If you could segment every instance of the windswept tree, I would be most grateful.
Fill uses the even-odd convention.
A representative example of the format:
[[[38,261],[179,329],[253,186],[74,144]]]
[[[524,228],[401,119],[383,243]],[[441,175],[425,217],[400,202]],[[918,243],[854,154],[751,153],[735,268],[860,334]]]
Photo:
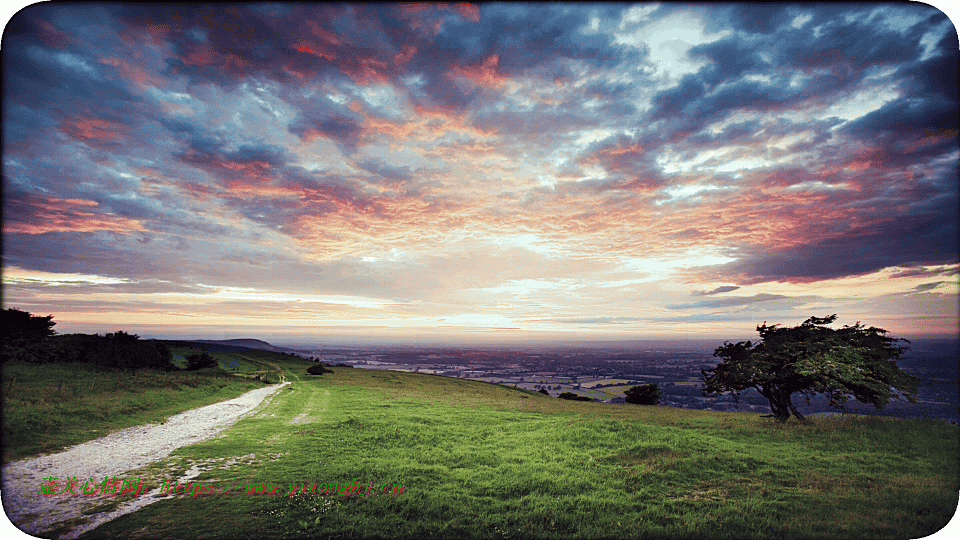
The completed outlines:
[[[873,327],[867,328],[858,323],[835,330],[826,326],[836,320],[836,314],[825,317],[811,317],[797,327],[782,328],[777,325],[757,327],[761,341],[755,344],[750,342],[726,343],[715,350],[714,356],[724,359],[717,367],[701,371],[704,381],[703,395],[731,392],[735,395],[748,388],[754,388],[769,401],[773,416],[780,422],[786,421],[792,414],[802,421],[803,417],[795,408],[791,396],[798,393],[808,399],[818,393],[826,395],[832,407],[841,408],[851,397],[863,403],[869,403],[881,410],[893,397],[915,403],[919,379],[902,371],[895,363],[908,348],[896,345],[898,341],[909,340],[886,337],[887,330]]]

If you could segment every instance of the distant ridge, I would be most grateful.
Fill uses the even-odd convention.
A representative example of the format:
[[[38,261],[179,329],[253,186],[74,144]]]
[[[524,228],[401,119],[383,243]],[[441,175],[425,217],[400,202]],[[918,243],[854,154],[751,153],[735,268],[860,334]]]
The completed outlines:
[[[282,353],[297,353],[298,351],[288,348],[275,346],[267,342],[257,339],[229,339],[227,340],[190,340],[190,342],[217,345],[231,347],[240,347]]]

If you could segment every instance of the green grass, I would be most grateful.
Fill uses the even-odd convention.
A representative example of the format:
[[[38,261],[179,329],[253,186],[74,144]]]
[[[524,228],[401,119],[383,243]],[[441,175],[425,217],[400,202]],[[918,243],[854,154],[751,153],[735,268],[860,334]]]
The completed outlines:
[[[163,420],[168,417],[190,409],[230,399],[252,389],[262,387],[263,383],[254,381],[252,372],[236,376],[220,369],[210,368],[194,372],[162,372],[150,370],[139,370],[134,374],[117,371],[104,371],[87,364],[32,364],[8,361],[2,368],[3,416],[3,463],[63,450],[67,447],[95,439],[124,428]],[[246,357],[240,354],[228,353],[231,357],[220,365],[228,368],[237,367],[239,372],[251,372],[251,367],[268,371],[268,380],[278,382],[280,373],[273,356],[265,358],[257,352]],[[175,362],[190,353],[191,349],[173,349]]]
[[[780,424],[754,414],[573,402],[492,384],[420,374],[341,368],[319,377],[304,374],[309,362],[267,353],[244,356],[247,360],[285,372],[293,383],[257,414],[245,417],[220,436],[177,451],[165,461],[137,472],[155,485],[196,465],[205,471],[192,481],[209,484],[259,482],[280,483],[282,495],[174,496],[103,525],[80,538],[669,538],[918,538],[931,534],[948,522],[958,502],[958,427],[942,423],[843,416],[813,418],[807,423]],[[405,493],[394,496],[288,496],[291,483],[341,483],[353,480],[404,484]]]

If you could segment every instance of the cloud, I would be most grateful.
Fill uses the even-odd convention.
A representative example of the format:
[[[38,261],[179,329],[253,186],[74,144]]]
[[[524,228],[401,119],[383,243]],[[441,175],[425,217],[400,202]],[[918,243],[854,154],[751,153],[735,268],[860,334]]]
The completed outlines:
[[[929,269],[925,267],[918,267],[905,270],[891,274],[891,279],[914,277],[930,277],[946,275],[953,275],[960,272],[960,268],[956,267],[951,267],[939,269],[937,268]]]
[[[894,266],[904,267],[957,264],[957,208],[948,206],[924,213],[881,222],[873,227],[847,231],[842,235],[834,236],[784,249],[762,249],[747,247],[735,253],[739,260],[721,265],[699,269],[698,275],[730,280],[743,285],[777,281],[792,283],[803,283],[849,276],[863,275]]]
[[[786,313],[809,300],[807,287],[881,272],[894,278],[874,287],[895,299],[941,295],[931,282],[956,273],[958,56],[955,30],[942,12],[925,5],[624,6],[619,4],[341,5],[36,5],[12,18],[4,40],[4,264],[50,272],[92,273],[124,280],[124,284],[63,285],[66,296],[87,302],[101,290],[109,302],[123,295],[197,294],[206,286],[306,294],[348,294],[395,301],[378,324],[436,324],[440,318],[476,323],[497,312],[495,326],[574,331],[569,322],[611,333],[653,331],[657,324],[733,328],[747,310]],[[56,303],[56,285],[22,286],[17,293]],[[203,315],[242,313],[246,298],[204,308]],[[895,309],[847,297],[837,302],[893,315]],[[716,311],[672,319],[663,309]],[[918,313],[931,309],[926,300],[903,301]],[[750,285],[744,297],[728,295]]]
[[[318,137],[324,137],[337,143],[345,154],[354,154],[362,129],[362,121],[360,115],[345,106],[340,106],[327,100],[308,105],[304,104],[300,105],[301,114],[289,124],[288,131],[294,134],[304,141],[308,142]]]
[[[71,231],[80,232],[107,231],[124,234],[145,230],[139,220],[131,219],[101,212],[97,201],[82,199],[61,199],[44,197],[16,191],[10,191],[5,194],[5,203],[17,207],[17,212],[13,214],[8,213],[3,225],[4,234],[42,235],[46,233]]]
[[[737,286],[721,286],[709,291],[693,291],[692,296],[705,296],[723,293],[728,292],[739,289],[741,288]]]
[[[935,289],[943,282],[934,282],[930,283],[926,283],[915,286],[912,290],[918,292],[923,292]]]
[[[670,309],[715,308],[755,304],[756,303],[767,302],[785,299],[789,297],[783,295],[762,293],[746,297],[729,297],[714,299],[704,300],[692,303],[682,304],[666,305]]]
[[[637,321],[644,320],[636,317],[594,317],[592,318],[585,318],[555,319],[558,322],[566,324],[616,324],[626,322]]]

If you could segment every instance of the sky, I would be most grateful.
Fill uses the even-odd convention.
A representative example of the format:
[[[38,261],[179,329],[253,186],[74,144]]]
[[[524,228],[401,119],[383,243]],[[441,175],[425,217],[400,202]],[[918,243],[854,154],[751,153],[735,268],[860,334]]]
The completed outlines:
[[[458,4],[448,5],[214,4],[40,4],[13,14],[3,34],[3,307],[54,315],[59,333],[126,331],[157,338],[259,338],[274,342],[490,343],[656,339],[755,338],[759,323],[796,325],[812,316],[839,315],[834,327],[861,322],[909,339],[958,335],[958,40],[953,22],[939,9],[920,3],[794,4]]]

